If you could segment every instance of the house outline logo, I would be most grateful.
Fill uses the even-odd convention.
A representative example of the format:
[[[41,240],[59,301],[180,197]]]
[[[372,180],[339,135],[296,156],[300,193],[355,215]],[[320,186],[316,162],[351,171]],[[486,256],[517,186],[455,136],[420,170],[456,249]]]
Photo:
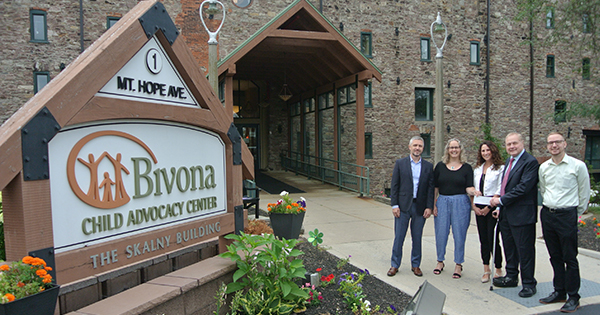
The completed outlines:
[[[97,138],[105,136],[115,136],[124,138],[130,140],[143,148],[151,157],[155,165],[159,162],[153,152],[143,141],[132,135],[124,132],[112,130],[105,130],[92,133],[79,140],[73,147],[69,154],[67,161],[67,178],[71,189],[78,198],[85,203],[91,206],[102,209],[112,209],[127,204],[131,199],[125,188],[123,181],[123,172],[128,175],[130,172],[122,163],[122,154],[118,152],[114,158],[105,150],[97,159],[92,153],[88,154],[87,161],[79,156],[81,149],[89,142]],[[76,176],[75,168],[78,163],[80,163],[88,168],[90,173],[90,181],[88,191],[84,192],[79,185]],[[110,175],[107,171],[102,174],[103,180],[98,184],[99,179],[98,166],[106,157],[114,167],[114,179],[110,179]],[[101,187],[104,194],[100,195]],[[113,195],[113,185],[115,194]]]

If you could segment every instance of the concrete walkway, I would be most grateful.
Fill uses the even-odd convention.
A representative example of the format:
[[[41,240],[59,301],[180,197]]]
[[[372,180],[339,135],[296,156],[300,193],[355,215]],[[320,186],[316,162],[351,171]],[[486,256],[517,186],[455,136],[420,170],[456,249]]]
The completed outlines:
[[[393,219],[390,206],[369,198],[361,198],[355,193],[340,190],[336,187],[287,172],[268,172],[269,175],[306,192],[291,195],[294,199],[304,197],[307,201],[307,210],[304,222],[304,231],[311,231],[317,228],[324,233],[323,246],[329,247],[329,252],[341,258],[351,256],[350,263],[362,269],[367,269],[378,278],[413,296],[421,284],[426,280],[446,294],[444,312],[451,315],[487,314],[537,314],[558,310],[563,304],[542,305],[537,301],[551,292],[553,274],[546,247],[541,236],[541,227],[538,221],[536,249],[536,278],[538,282],[538,293],[529,299],[518,298],[517,294],[520,288],[512,288],[513,292],[498,288],[490,291],[490,283],[481,283],[483,268],[480,256],[478,235],[473,214],[466,243],[464,270],[461,279],[451,279],[454,268],[453,257],[453,240],[451,236],[448,242],[445,267],[441,275],[434,275],[432,271],[435,267],[436,259],[434,224],[431,218],[426,221],[423,238],[423,257],[421,267],[424,274],[421,278],[414,276],[410,269],[410,233],[405,239],[403,259],[398,275],[389,278],[386,274],[390,266],[390,258],[393,241]],[[581,306],[600,303],[600,256],[598,252],[580,249],[579,259],[582,281],[590,287],[589,298],[582,293]],[[279,195],[270,195],[263,191],[260,196],[262,205],[278,200]]]

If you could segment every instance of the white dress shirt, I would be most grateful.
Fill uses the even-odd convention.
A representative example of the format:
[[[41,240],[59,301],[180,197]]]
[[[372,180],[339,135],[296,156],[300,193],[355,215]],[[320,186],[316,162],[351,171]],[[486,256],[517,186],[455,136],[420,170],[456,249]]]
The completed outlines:
[[[539,184],[543,201],[543,205],[549,208],[555,208],[577,207],[578,216],[582,214],[587,208],[590,196],[590,184],[588,171],[586,165],[581,161],[571,157],[565,154],[562,161],[556,165],[551,158],[540,165],[539,172]]]

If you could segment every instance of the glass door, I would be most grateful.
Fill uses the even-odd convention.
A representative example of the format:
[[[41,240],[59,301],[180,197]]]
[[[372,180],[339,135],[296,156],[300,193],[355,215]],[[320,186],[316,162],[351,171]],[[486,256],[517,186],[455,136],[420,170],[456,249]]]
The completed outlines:
[[[260,161],[259,126],[258,124],[240,124],[236,126],[243,140],[248,147],[254,158],[254,167],[256,173],[260,168],[260,164],[259,166]]]

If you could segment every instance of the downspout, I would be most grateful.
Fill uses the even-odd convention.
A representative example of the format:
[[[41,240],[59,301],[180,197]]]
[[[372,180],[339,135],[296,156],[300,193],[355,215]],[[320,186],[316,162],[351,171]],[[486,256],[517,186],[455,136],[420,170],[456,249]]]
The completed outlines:
[[[84,50],[84,37],[83,10],[83,0],[79,0],[79,4],[80,8],[79,7],[80,31],[80,52],[83,52]]]
[[[485,117],[485,123],[489,125],[489,115],[490,103],[489,105],[490,97],[490,58],[490,0],[487,0],[487,29],[486,31],[487,35],[486,46],[487,44],[486,55],[486,79],[485,83],[486,89],[486,94]]]

